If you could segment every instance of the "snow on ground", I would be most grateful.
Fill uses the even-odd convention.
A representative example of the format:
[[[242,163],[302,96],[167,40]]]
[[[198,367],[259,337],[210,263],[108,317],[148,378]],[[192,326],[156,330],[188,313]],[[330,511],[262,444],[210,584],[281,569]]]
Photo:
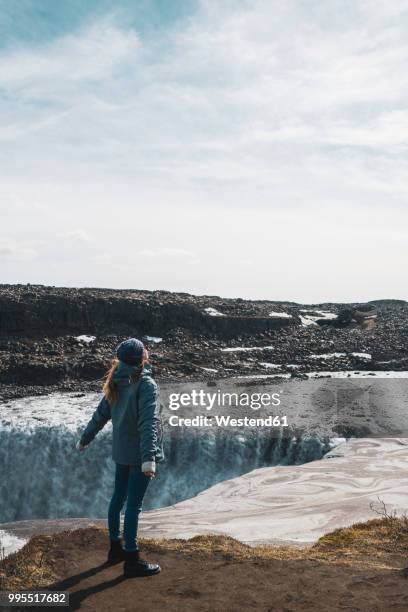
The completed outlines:
[[[342,357],[346,357],[350,355],[360,359],[371,360],[372,358],[371,354],[365,353],[353,352],[349,353],[341,352],[336,352],[328,354],[312,354],[307,357],[314,359],[329,359]]]
[[[335,353],[327,354],[312,354],[308,356],[309,358],[314,359],[329,359],[333,358],[346,357],[348,353],[337,352],[333,352]]]
[[[147,342],[155,343],[159,343],[162,342],[163,339],[160,337],[158,337],[146,335],[146,336],[143,337],[145,338]]]
[[[282,365],[280,364],[275,364],[267,362],[261,362],[258,364],[266,368],[274,369],[278,369],[282,368]]]
[[[317,325],[316,320],[316,318],[312,317],[304,316],[300,315],[300,319],[303,326],[306,327],[312,325]]]
[[[338,318],[338,315],[329,311],[325,311],[318,310],[314,311],[317,312],[320,316],[321,314],[321,318],[334,320]]]
[[[18,537],[5,531],[0,529],[0,559],[1,559],[15,552],[23,547],[27,540]]]
[[[270,350],[275,348],[272,346],[265,346],[263,347],[235,347],[221,348],[220,350],[223,352],[240,352],[253,351],[257,351]]]
[[[393,360],[377,361],[377,364],[384,364],[397,363],[400,361],[397,359],[391,359]]]
[[[310,379],[317,378],[387,378],[408,378],[408,371],[339,371],[335,372],[329,371],[315,371],[313,372],[307,372],[303,374]],[[277,373],[275,374],[266,374],[238,375],[232,377],[235,379],[258,379],[291,378],[291,373]]]
[[[270,317],[279,318],[292,318],[292,315],[289,314],[284,312],[270,312],[269,315]]]
[[[241,375],[233,376],[234,379],[266,379],[283,378],[287,378],[287,379],[291,377],[291,373],[280,373],[276,374],[263,374],[245,375]]]
[[[303,315],[299,315],[303,326],[317,325],[317,320],[332,320],[337,319],[338,315],[327,311],[316,310],[304,309],[300,309],[299,313],[300,312],[305,314]],[[317,313],[318,317],[317,315],[313,313]]]
[[[314,372],[309,372],[305,374],[309,378],[319,378],[323,377],[338,378],[364,378],[368,377],[373,378],[408,378],[408,371],[340,371],[336,372],[324,371],[318,371]]]
[[[76,337],[76,340],[81,343],[89,344],[94,342],[96,340],[96,336],[88,335],[80,335]]]
[[[225,314],[212,307],[208,307],[204,309],[204,312],[211,316],[226,316]]]

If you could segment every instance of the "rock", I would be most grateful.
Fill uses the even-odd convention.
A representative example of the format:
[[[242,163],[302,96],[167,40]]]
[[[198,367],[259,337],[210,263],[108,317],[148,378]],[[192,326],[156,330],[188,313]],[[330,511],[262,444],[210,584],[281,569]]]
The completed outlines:
[[[162,291],[83,289],[17,285],[0,285],[0,396],[4,398],[30,392],[43,393],[54,387],[82,391],[84,384],[98,390],[119,342],[129,336],[161,337],[161,343],[149,345],[152,365],[158,380],[207,380],[210,374],[205,369],[217,369],[217,379],[240,375],[257,375],[266,371],[261,362],[281,365],[280,372],[293,373],[293,378],[305,378],[307,372],[345,370],[357,367],[361,370],[406,370],[408,363],[408,303],[390,300],[367,304],[323,304],[307,306],[262,300],[225,299],[215,296],[200,296]],[[327,319],[329,324],[304,326],[300,324],[300,316],[305,309],[309,313],[338,313],[337,319]],[[377,315],[375,326],[366,329],[352,320],[355,311],[369,317],[374,308]],[[343,354],[344,357],[318,360],[310,355]],[[372,362],[351,356],[352,352],[372,354]],[[94,343],[78,342],[76,337],[83,335],[96,336]],[[221,348],[254,348],[244,352],[224,352]],[[270,312],[286,312],[291,318],[270,317]],[[205,313],[209,307],[221,312],[224,316],[212,316]]]

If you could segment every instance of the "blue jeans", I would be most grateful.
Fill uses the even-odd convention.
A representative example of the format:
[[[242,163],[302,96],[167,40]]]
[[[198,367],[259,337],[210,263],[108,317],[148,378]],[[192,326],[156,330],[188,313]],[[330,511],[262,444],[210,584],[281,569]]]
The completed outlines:
[[[142,507],[142,503],[150,478],[141,472],[140,465],[126,465],[116,463],[115,482],[114,491],[109,505],[108,516],[108,523],[110,539],[116,540],[120,539],[120,513],[124,505],[125,500],[127,500],[124,522],[124,548],[127,550],[138,550],[137,538],[138,522],[139,517]]]

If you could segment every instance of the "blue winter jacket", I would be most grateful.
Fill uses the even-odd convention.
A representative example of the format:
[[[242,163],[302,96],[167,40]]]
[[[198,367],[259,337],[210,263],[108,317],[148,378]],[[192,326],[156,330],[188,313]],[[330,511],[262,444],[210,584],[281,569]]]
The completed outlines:
[[[136,383],[131,383],[131,377],[136,368],[119,361],[119,365],[114,375],[114,380],[118,390],[118,399],[112,405],[103,397],[81,436],[80,442],[84,447],[91,442],[96,435],[111,418],[113,431],[112,442],[112,459],[117,463],[129,465],[141,465],[147,462],[159,462],[164,460],[164,455],[162,441],[163,434],[160,413],[159,390],[157,384],[151,376],[151,366],[146,364],[139,379]]]

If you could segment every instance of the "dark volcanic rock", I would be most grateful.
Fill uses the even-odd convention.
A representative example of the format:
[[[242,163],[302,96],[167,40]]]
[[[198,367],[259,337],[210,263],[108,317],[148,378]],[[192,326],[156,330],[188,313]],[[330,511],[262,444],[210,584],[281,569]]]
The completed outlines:
[[[344,326],[349,325],[352,323],[353,317],[353,308],[349,307],[345,307],[340,310],[340,311],[338,315],[337,324],[340,326]]]
[[[249,312],[237,312],[231,307],[221,316],[213,316],[204,311],[210,298],[195,298],[181,294],[168,294],[162,292],[98,289],[70,289],[36,286],[16,286],[2,285],[0,292],[0,335],[17,335],[22,334],[27,337],[48,334],[60,335],[70,333],[83,333],[84,328],[90,334],[131,333],[141,336],[147,334],[160,336],[178,327],[201,333],[227,338],[235,337],[244,327],[249,333],[284,328],[300,322],[294,318],[274,318],[265,316],[259,308]]]
[[[4,398],[59,389],[69,390],[100,389],[102,380],[119,342],[130,335],[141,337],[148,346],[155,373],[159,380],[205,380],[213,382],[222,377],[282,374],[304,377],[309,371],[362,370],[405,370],[408,365],[408,303],[395,300],[385,300],[362,304],[318,304],[306,306],[287,302],[256,301],[155,291],[62,288],[25,285],[0,285],[0,397]],[[81,341],[76,337],[84,334],[95,336],[95,340]],[[325,317],[324,313],[338,317]]]

